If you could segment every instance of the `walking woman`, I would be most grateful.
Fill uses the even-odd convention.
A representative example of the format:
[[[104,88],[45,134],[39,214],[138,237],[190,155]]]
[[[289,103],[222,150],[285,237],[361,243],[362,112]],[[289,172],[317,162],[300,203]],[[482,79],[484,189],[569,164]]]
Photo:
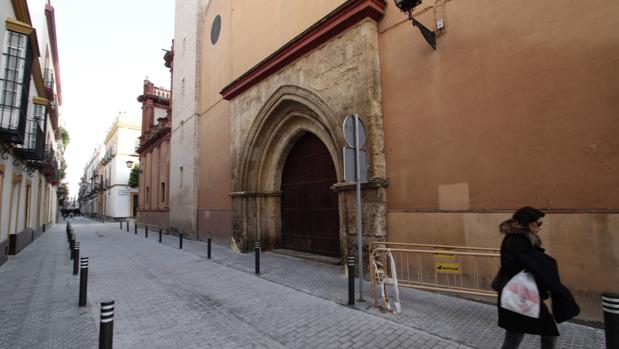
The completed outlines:
[[[542,242],[538,234],[542,229],[544,213],[532,207],[523,207],[515,212],[512,218],[500,224],[500,231],[505,235],[501,247],[501,267],[491,286],[499,293],[498,312],[499,326],[506,330],[504,343],[501,349],[511,349],[518,348],[525,334],[541,335],[541,349],[554,349],[559,335],[556,323],[565,321],[579,314],[580,310],[569,291],[561,282],[556,261],[548,255],[542,247]],[[523,270],[532,274],[539,293],[540,312],[538,317],[527,316],[501,307],[501,295],[504,288],[511,279]],[[544,303],[550,296],[552,301],[552,314]]]

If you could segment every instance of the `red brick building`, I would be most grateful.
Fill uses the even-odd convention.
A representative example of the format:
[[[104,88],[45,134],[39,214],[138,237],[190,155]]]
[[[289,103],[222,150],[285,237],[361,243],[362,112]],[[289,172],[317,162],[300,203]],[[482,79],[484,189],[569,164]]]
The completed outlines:
[[[154,86],[149,80],[144,80],[143,93],[136,99],[142,103],[142,132],[139,138],[139,145],[136,151],[140,157],[140,168],[137,219],[139,223],[155,225],[168,228],[169,222],[169,179],[171,120],[171,92],[163,88]],[[168,63],[166,58],[166,66],[171,67]]]

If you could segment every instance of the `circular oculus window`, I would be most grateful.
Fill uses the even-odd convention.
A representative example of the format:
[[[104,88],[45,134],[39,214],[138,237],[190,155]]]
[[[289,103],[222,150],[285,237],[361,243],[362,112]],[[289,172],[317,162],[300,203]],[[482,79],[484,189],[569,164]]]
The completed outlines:
[[[220,34],[221,26],[221,19],[220,15],[217,15],[214,19],[212,24],[211,33],[211,42],[214,46],[218,40]]]

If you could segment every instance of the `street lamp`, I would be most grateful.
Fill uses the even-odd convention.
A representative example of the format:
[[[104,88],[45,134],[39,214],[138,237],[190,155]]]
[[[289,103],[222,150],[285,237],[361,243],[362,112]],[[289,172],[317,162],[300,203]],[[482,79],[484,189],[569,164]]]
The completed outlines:
[[[407,12],[412,11],[417,6],[421,4],[422,0],[393,0],[395,1],[395,5],[403,12]]]
[[[129,161],[126,161],[127,168],[131,168],[133,167],[133,163],[135,163],[131,160],[127,160]]]
[[[413,19],[412,13],[415,7],[421,4],[423,0],[394,0],[396,6],[403,12],[408,13],[408,19],[411,20],[413,26],[418,27],[422,35],[428,44],[434,49],[436,49],[436,33],[432,31],[426,27],[421,23],[414,18]]]

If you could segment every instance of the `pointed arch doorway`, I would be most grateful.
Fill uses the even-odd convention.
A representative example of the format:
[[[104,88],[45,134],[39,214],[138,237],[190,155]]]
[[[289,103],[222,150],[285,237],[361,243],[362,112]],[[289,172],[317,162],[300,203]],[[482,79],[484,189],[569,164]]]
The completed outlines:
[[[281,248],[335,257],[340,257],[339,219],[338,201],[337,195],[330,187],[337,182],[336,171],[330,153],[322,141],[314,134],[307,132],[294,144],[287,157],[282,173],[281,188],[282,193],[281,202]]]

